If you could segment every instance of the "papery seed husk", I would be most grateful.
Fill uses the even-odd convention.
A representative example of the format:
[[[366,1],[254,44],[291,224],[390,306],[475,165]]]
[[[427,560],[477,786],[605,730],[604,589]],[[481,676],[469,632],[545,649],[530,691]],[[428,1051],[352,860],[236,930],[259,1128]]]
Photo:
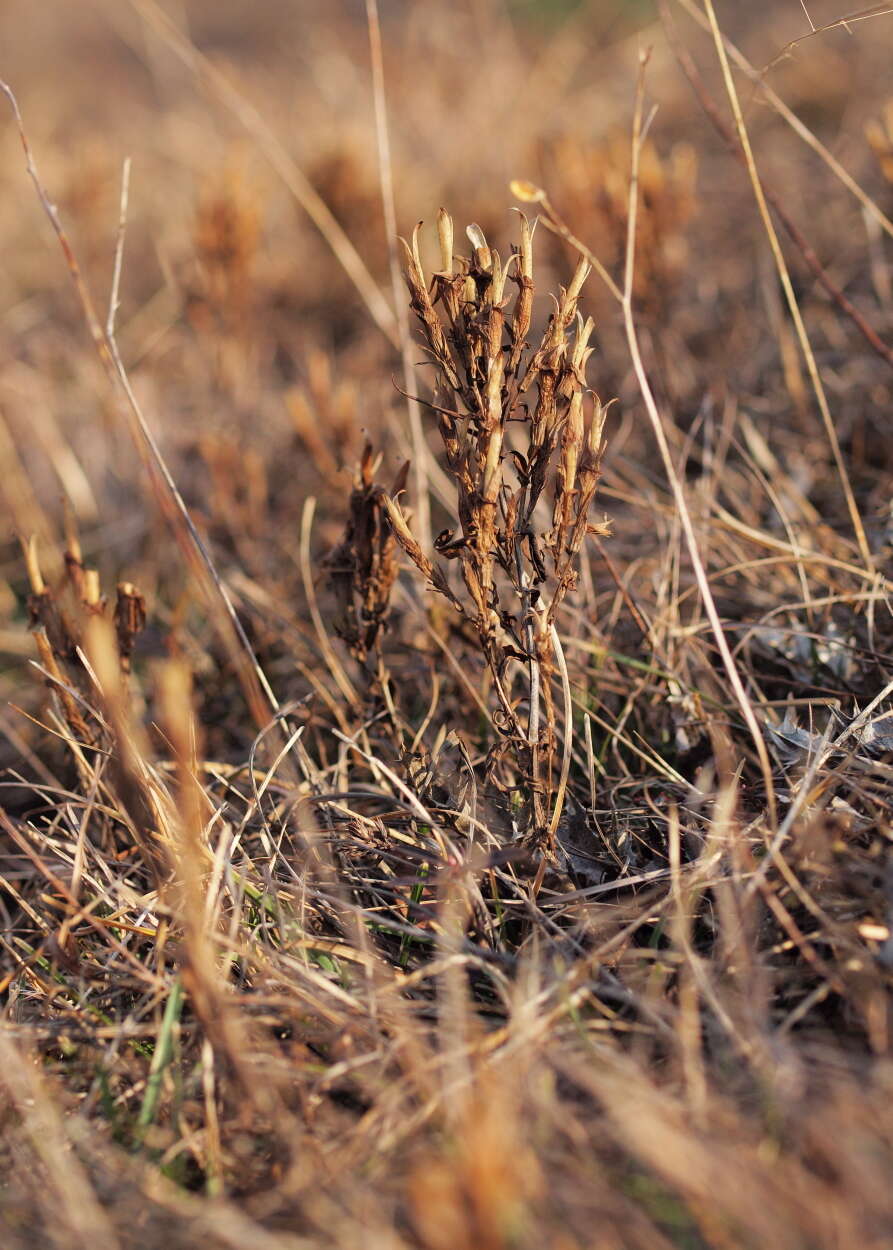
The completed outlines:
[[[451,274],[453,270],[453,254],[454,232],[452,219],[447,211],[442,208],[438,211],[437,223],[438,235],[441,257],[441,271],[445,274]]]

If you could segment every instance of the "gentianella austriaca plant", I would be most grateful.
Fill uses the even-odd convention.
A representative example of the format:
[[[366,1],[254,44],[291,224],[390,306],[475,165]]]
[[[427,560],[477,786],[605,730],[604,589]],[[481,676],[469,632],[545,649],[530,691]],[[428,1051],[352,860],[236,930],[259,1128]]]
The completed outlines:
[[[437,221],[441,269],[426,278],[419,246],[420,225],[403,247],[405,276],[427,355],[436,370],[430,398],[422,400],[436,423],[454,496],[455,523],[433,539],[433,551],[424,551],[402,498],[406,467],[391,493],[373,484],[369,448],[356,482],[346,537],[329,563],[342,608],[339,631],[359,658],[364,658],[385,619],[384,602],[395,577],[387,529],[428,584],[463,620],[489,670],[493,694],[492,721],[500,736],[490,753],[491,774],[504,758],[511,764],[517,830],[531,846],[549,847],[558,828],[567,790],[573,733],[571,691],[557,626],[560,605],[577,588],[581,555],[587,535],[607,535],[607,522],[590,517],[603,463],[606,407],[585,385],[594,323],[578,311],[578,300],[591,266],[581,259],[566,288],[561,286],[537,345],[528,342],[534,318],[533,228],[519,212],[520,241],[504,262],[477,224],[467,227],[471,255],[454,255],[454,221],[441,209]],[[450,575],[447,562],[458,566],[462,578]]]

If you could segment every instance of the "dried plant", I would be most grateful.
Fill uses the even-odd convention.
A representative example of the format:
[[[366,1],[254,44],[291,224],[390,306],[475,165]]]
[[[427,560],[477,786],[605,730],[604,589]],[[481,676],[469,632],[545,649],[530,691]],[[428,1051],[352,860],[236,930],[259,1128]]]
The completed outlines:
[[[367,443],[355,478],[349,505],[349,514],[344,537],[327,558],[326,565],[337,606],[334,628],[357,660],[364,663],[377,644],[386,621],[392,588],[397,575],[396,544],[392,529],[386,520],[381,489],[374,485],[374,464],[372,447]],[[399,495],[405,487],[408,465],[403,466],[392,489],[392,495]]]
[[[55,591],[44,580],[34,539],[23,545],[31,592],[27,606],[40,666],[51,695],[50,722],[67,745],[82,787],[96,787],[112,807],[119,807],[149,869],[159,881],[167,870],[158,842],[158,793],[147,774],[135,742],[142,734],[134,729],[127,683],[135,644],[146,623],[146,602],[134,584],[124,581],[118,584],[114,608],[110,613],[108,601],[102,594],[98,572],[84,564],[77,534],[69,516],[65,553],[65,583]],[[96,769],[97,754],[107,762],[103,770]]]
[[[123,581],[118,584],[114,607],[109,615],[108,599],[102,595],[98,570],[84,564],[79,540],[69,517],[68,532],[64,553],[65,583],[56,590],[47,585],[42,572],[35,539],[22,544],[31,591],[28,602],[29,621],[43,662],[50,661],[50,669],[57,681],[56,690],[70,700],[75,692],[88,693],[91,686],[90,670],[84,661],[84,638],[89,622],[97,618],[110,620],[113,625],[121,671],[128,674],[136,640],[146,625],[146,606],[144,598],[132,583]],[[82,723],[82,715],[77,713],[78,724]]]
[[[498,704],[497,724],[526,777],[527,831],[538,837],[557,825],[562,795],[547,818],[557,743],[552,681],[560,648],[555,622],[564,598],[577,584],[577,560],[587,533],[606,533],[605,522],[593,523],[590,513],[601,471],[605,406],[586,389],[585,373],[594,325],[578,312],[578,300],[590,266],[581,260],[566,288],[561,287],[538,345],[529,345],[534,303],[532,228],[520,214],[520,242],[504,263],[476,224],[466,230],[473,249],[468,257],[453,255],[454,229],[450,215],[442,209],[437,219],[441,267],[428,281],[423,270],[417,226],[411,245],[404,244],[405,273],[412,304],[436,372],[433,398],[426,405],[435,416],[454,490],[457,527],[443,530],[434,541],[436,555],[460,565],[464,595],[452,586],[446,569],[419,548],[399,500],[393,494],[382,496],[397,539],[432,588],[447,598],[474,630],[491,675]],[[513,688],[512,669],[519,661],[527,668],[526,718]],[[564,739],[572,733],[566,708]],[[516,287],[513,301],[506,292],[509,281]]]

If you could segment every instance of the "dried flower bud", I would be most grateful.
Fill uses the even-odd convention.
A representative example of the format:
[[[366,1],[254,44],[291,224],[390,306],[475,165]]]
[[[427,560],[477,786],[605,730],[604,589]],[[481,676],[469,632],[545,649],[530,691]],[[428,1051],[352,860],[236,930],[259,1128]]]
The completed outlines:
[[[411,248],[414,264],[417,272],[419,281],[423,286],[427,286],[424,274],[424,270],[421,259],[419,245],[419,235],[423,222],[418,221],[413,231]]]
[[[411,297],[411,306],[421,322],[428,344],[435,359],[450,386],[456,389],[460,384],[440,320],[434,309],[430,295],[424,280],[418,245],[418,225],[413,235],[412,248],[401,238],[404,256],[405,274]]]
[[[577,330],[571,357],[571,366],[577,374],[582,385],[585,381],[584,374],[586,362],[594,349],[589,346],[589,340],[594,330],[594,320],[590,317],[584,322],[578,312],[577,319]]]
[[[507,272],[503,267],[498,252],[492,251],[492,271],[493,279],[488,290],[487,295],[489,302],[495,305],[502,303]]]
[[[490,272],[492,264],[492,256],[484,234],[477,224],[473,223],[466,228],[467,237],[472,244],[475,264],[481,271]]]
[[[568,326],[576,313],[576,305],[583,286],[591,270],[589,262],[581,258],[561,301],[561,319],[564,329]]]
[[[526,215],[519,210],[516,210],[520,219],[521,227],[521,235],[519,249],[519,260],[520,274],[525,278],[532,280],[533,272],[532,231]]]
[[[438,213],[437,226],[441,257],[441,272],[445,274],[451,274],[453,270],[453,253],[454,233],[452,219],[445,209],[441,208]]]

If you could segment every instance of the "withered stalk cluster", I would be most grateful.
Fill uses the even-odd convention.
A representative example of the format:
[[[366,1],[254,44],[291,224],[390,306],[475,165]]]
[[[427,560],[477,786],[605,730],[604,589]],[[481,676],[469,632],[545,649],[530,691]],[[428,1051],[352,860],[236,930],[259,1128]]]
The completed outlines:
[[[498,707],[494,720],[520,766],[529,803],[529,824],[534,835],[544,832],[556,747],[556,718],[552,691],[559,606],[577,584],[579,554],[587,533],[605,533],[605,524],[592,524],[590,513],[601,471],[605,407],[586,388],[585,372],[594,325],[576,310],[589,265],[581,261],[566,288],[561,287],[537,346],[528,343],[534,314],[532,229],[520,214],[520,242],[504,263],[477,225],[467,227],[471,256],[455,256],[453,221],[442,209],[438,218],[441,269],[426,279],[420,254],[417,226],[411,246],[404,244],[406,279],[427,350],[436,368],[436,383],[427,407],[435,415],[449,473],[455,485],[458,528],[444,530],[434,542],[436,555],[459,564],[465,593],[452,584],[444,567],[420,548],[396,493],[381,495],[397,540],[424,577],[472,626],[492,676]],[[513,690],[519,660],[529,675],[521,698]]]

